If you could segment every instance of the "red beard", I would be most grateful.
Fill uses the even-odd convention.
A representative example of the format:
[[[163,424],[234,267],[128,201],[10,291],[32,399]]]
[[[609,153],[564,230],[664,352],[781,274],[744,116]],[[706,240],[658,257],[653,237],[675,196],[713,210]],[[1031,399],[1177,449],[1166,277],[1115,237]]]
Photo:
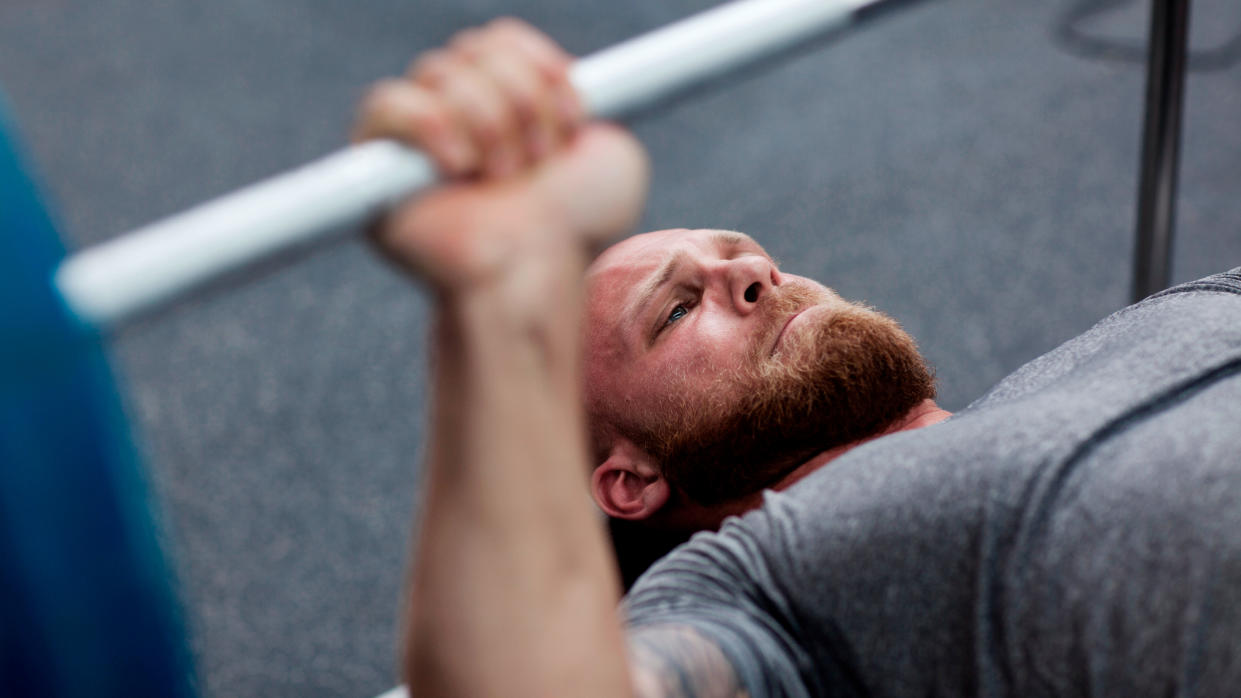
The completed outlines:
[[[748,495],[770,486],[816,454],[881,433],[925,399],[934,397],[934,378],[911,337],[890,317],[858,305],[847,305],[784,337],[778,354],[767,357],[772,342],[789,317],[821,300],[817,295],[796,287],[786,287],[762,300],[760,311],[773,319],[773,326],[757,340],[743,370],[719,375],[714,388],[658,411],[670,416],[637,428],[629,437],[658,461],[669,484],[699,505],[712,506]]]

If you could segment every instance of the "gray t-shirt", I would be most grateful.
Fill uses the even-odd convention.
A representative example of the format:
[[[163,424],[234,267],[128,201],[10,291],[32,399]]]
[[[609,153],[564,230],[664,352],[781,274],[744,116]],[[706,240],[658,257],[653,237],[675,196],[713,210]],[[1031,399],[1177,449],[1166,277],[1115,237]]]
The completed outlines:
[[[717,534],[699,534],[652,567],[629,594],[622,608],[631,626],[688,625],[720,646],[751,695],[1234,695],[1241,691],[1241,272],[1240,268],[1167,291],[1110,316],[1089,331],[1023,367],[948,421],[916,431],[899,433],[859,447],[781,493],[766,493],[764,507],[726,523]]]

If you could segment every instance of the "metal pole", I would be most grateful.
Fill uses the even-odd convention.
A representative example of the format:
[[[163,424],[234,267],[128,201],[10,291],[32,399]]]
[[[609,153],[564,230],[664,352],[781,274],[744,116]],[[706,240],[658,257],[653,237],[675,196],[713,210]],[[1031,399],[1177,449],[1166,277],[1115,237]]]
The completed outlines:
[[[1178,175],[1181,124],[1183,109],[1189,12],[1189,0],[1152,0],[1145,108],[1137,214],[1136,245],[1132,292],[1134,302],[1167,287],[1170,283],[1171,249],[1175,220],[1176,191]]]
[[[224,274],[320,238],[352,232],[348,226],[365,221],[389,205],[436,182],[437,174],[426,156],[393,142],[380,141],[344,149],[295,171],[262,182],[69,257],[57,271],[54,282],[69,309],[88,325],[104,329],[143,311],[168,304],[190,290]],[[582,59],[572,66],[570,77],[589,115],[596,118],[617,118],[710,79],[876,13],[880,6],[899,4],[894,0],[737,0],[685,19]]]

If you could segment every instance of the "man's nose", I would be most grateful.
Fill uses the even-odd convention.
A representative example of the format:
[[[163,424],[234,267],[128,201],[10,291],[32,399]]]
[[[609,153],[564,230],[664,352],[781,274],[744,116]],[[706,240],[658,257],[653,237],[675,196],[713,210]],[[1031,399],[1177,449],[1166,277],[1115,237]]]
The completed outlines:
[[[734,306],[742,313],[750,313],[762,298],[771,291],[772,287],[780,284],[780,275],[774,264],[769,259],[755,255],[748,255],[727,261],[727,273],[729,289]]]

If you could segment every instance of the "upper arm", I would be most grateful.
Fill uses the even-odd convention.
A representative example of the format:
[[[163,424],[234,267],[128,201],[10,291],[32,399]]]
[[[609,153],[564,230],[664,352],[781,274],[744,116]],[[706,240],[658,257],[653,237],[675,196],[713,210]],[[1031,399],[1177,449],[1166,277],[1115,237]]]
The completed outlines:
[[[632,679],[636,694],[641,698],[723,698],[744,697],[749,695],[741,684],[733,666],[718,645],[690,627],[681,625],[663,625],[638,628],[629,632],[629,647]]]

